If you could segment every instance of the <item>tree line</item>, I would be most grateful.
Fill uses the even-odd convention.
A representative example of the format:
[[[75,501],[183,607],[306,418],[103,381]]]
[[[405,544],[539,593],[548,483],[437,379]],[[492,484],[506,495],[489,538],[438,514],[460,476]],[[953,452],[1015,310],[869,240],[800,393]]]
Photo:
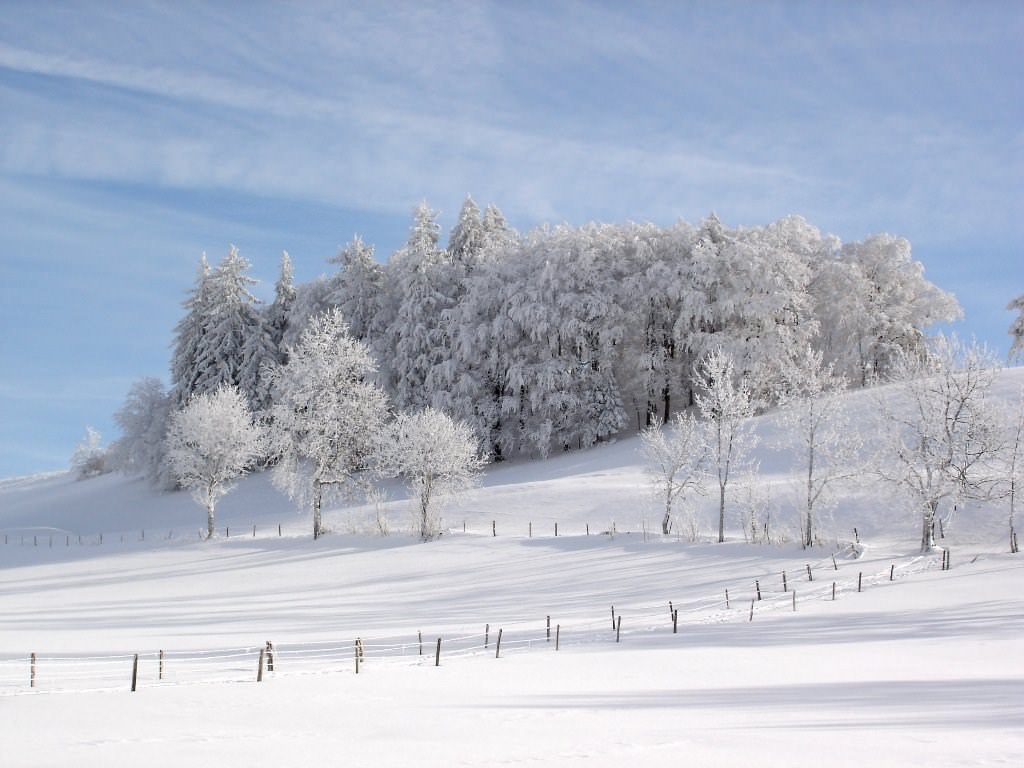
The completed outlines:
[[[702,363],[714,353],[729,361],[729,376],[747,387],[756,410],[780,403],[792,390],[791,372],[811,353],[834,374],[858,387],[888,375],[909,359],[926,357],[926,327],[961,315],[956,299],[927,280],[906,239],[884,234],[845,244],[794,215],[762,227],[726,227],[713,213],[697,226],[681,221],[669,227],[634,223],[543,226],[522,234],[511,229],[496,205],[481,209],[468,196],[444,247],[437,213],[424,202],[415,207],[407,241],[382,264],[358,236],[328,261],[335,271],[304,284],[295,284],[289,255],[284,252],[273,301],[262,305],[251,292],[250,263],[234,248],[214,267],[203,257],[175,333],[168,389],[156,378],[135,382],[115,419],[123,434],[108,451],[112,465],[169,488],[181,481],[167,455],[168,425],[194,398],[234,388],[254,418],[280,438],[299,405],[289,405],[283,383],[298,370],[289,364],[307,334],[331,317],[345,329],[333,337],[334,351],[354,343],[367,360],[355,380],[380,395],[366,413],[368,432],[383,430],[391,414],[442,413],[473,435],[491,460],[521,455],[544,457],[555,451],[587,447],[622,433],[672,421],[706,398],[710,382],[702,379]],[[288,464],[280,439],[264,443],[250,464]],[[292,468],[310,464],[306,454]]]

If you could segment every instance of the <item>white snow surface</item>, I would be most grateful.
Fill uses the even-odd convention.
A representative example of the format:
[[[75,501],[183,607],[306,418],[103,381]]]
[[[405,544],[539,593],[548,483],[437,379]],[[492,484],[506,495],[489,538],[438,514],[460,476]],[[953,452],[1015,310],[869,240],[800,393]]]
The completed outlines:
[[[661,515],[646,480],[638,440],[630,439],[541,461],[490,466],[478,492],[445,510],[443,537],[424,545],[411,534],[408,502],[397,485],[389,489],[390,536],[376,536],[373,509],[338,506],[324,514],[331,533],[313,542],[309,512],[295,510],[263,474],[249,477],[218,506],[218,538],[202,542],[205,514],[187,493],[161,494],[117,475],[77,481],[67,474],[0,480],[0,766],[288,766],[316,762],[362,766],[624,765],[775,766],[1024,765],[1024,556],[1007,554],[1005,504],[965,505],[944,531],[952,568],[941,570],[942,553],[919,555],[919,517],[887,489],[863,480],[823,524],[830,543],[804,551],[797,545],[789,459],[771,449],[777,427],[771,415],[759,419],[761,486],[772,490],[774,544],[748,544],[733,514],[726,544],[711,543],[716,499],[705,498],[696,514],[706,540],[656,534]],[[1024,368],[1004,371],[999,389],[1008,395],[1024,383]],[[256,682],[259,651],[272,641],[275,667]],[[848,407],[867,413],[869,392],[851,394]],[[137,691],[129,691],[135,654],[139,654]],[[356,674],[355,639],[364,651]],[[673,634],[669,602],[679,618]],[[622,618],[617,642],[612,615]]]

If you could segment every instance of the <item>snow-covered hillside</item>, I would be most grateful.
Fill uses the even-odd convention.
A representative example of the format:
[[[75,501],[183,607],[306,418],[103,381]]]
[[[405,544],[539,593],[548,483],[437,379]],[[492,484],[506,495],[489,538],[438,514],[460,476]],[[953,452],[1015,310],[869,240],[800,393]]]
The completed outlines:
[[[397,485],[383,508],[392,534],[377,536],[375,508],[332,508],[324,517],[332,533],[313,542],[308,511],[298,511],[260,475],[248,478],[217,507],[217,539],[200,541],[206,515],[186,493],[158,494],[137,481],[110,475],[81,482],[64,474],[0,481],[0,750],[3,765],[285,765],[312,760],[370,765],[618,765],[627,759],[643,765],[967,765],[1024,763],[1024,559],[1007,553],[1002,505],[963,507],[945,531],[952,569],[942,570],[942,554],[918,555],[920,519],[887,489],[862,481],[823,525],[829,544],[803,551],[796,542],[788,457],[774,450],[780,428],[770,414],[759,419],[759,497],[771,507],[771,544],[748,544],[734,513],[725,545],[710,543],[716,500],[707,498],[694,513],[701,539],[656,534],[660,519],[635,438],[537,462],[512,462],[490,467],[479,491],[444,511],[445,536],[425,545],[411,535],[408,505]],[[275,645],[275,669],[256,684],[257,659],[268,640]],[[1007,395],[1024,383],[1024,368],[1003,373],[998,388]],[[867,415],[870,392],[849,395],[849,409]],[[138,691],[129,693],[134,654],[139,654]],[[355,638],[365,651],[355,676]],[[435,668],[436,639],[442,638],[440,666]]]

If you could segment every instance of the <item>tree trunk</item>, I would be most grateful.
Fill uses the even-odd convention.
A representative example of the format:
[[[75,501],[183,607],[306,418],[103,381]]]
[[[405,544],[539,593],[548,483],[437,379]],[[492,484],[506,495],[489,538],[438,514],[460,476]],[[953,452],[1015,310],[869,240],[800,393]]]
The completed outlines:
[[[812,449],[809,454],[807,484],[806,513],[804,541],[803,543],[804,549],[813,545],[813,484],[814,454]]]
[[[662,523],[662,531],[664,535],[670,534],[671,526],[671,489],[669,488],[666,494],[666,502],[665,511]]]
[[[938,502],[936,501],[930,501],[927,506],[923,515],[921,550],[923,552],[927,552],[933,549],[935,544],[934,535],[934,526]]]
[[[724,534],[725,506],[725,485],[720,483],[720,497],[719,520],[718,542],[721,543],[725,541]]]
[[[318,539],[321,533],[321,502],[322,492],[320,480],[314,480],[313,485],[313,532],[314,540]]]
[[[208,518],[207,522],[208,526],[207,538],[212,539],[214,535],[214,505],[208,502],[207,508]]]

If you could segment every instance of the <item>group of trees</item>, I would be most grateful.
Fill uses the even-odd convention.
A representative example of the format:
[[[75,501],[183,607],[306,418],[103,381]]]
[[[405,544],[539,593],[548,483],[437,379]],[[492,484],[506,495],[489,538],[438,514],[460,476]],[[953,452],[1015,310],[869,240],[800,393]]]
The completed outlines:
[[[267,372],[283,361],[312,318],[338,308],[354,340],[365,343],[377,364],[373,377],[399,412],[433,406],[472,426],[496,460],[518,454],[545,456],[551,451],[590,446],[636,424],[638,429],[696,403],[695,365],[713,349],[724,350],[760,402],[777,403],[787,369],[810,345],[838,372],[859,385],[889,370],[899,355],[922,350],[926,325],[958,316],[956,300],[927,281],[906,240],[883,235],[845,246],[794,216],[764,227],[728,229],[712,214],[698,228],[682,222],[667,228],[635,224],[543,227],[518,236],[493,205],[482,213],[469,197],[444,248],[436,213],[424,203],[416,208],[407,241],[383,265],[375,260],[372,248],[356,238],[330,260],[338,270],[304,285],[294,286],[286,253],[272,304],[260,307],[249,291],[248,262],[234,249],[213,269],[203,261],[176,332],[170,391],[172,407],[181,408],[193,394],[213,391],[221,384],[237,385],[254,412],[267,414],[275,405]]]
[[[274,402],[268,417],[258,420],[236,385],[221,383],[215,391],[193,394],[185,405],[172,413],[164,446],[173,474],[207,511],[208,537],[213,537],[216,502],[233,487],[236,479],[263,460],[273,464],[273,482],[293,499],[311,506],[315,540],[323,533],[322,504],[325,498],[348,498],[369,490],[375,478],[404,476],[417,505],[420,538],[426,541],[438,533],[437,497],[473,485],[485,460],[478,450],[478,441],[466,426],[429,407],[413,413],[401,413],[389,424],[386,394],[368,378],[376,366],[365,345],[351,338],[340,310],[334,309],[314,317],[294,348],[289,348],[287,362],[264,371]]]
[[[234,246],[215,268],[203,258],[175,334],[169,390],[154,378],[136,382],[115,418],[123,434],[108,453],[112,464],[165,488],[181,482],[181,470],[169,454],[168,427],[195,399],[232,389],[267,433],[249,466],[272,465],[282,488],[313,505],[315,533],[320,531],[319,503],[324,491],[353,492],[365,487],[369,464],[396,466],[394,457],[365,444],[368,435],[383,434],[416,414],[443,412],[454,429],[474,437],[494,460],[588,446],[626,431],[676,421],[694,407],[721,432],[714,446],[722,532],[733,451],[750,411],[781,403],[802,414],[811,464],[818,448],[815,420],[820,391],[801,391],[789,374],[812,356],[828,389],[832,377],[860,386],[885,376],[925,352],[925,326],[960,315],[954,298],[927,281],[906,240],[883,234],[845,245],[794,215],[763,227],[726,227],[712,214],[698,226],[637,224],[541,227],[525,234],[514,232],[493,204],[483,211],[468,197],[444,247],[436,212],[423,203],[415,208],[407,242],[382,263],[358,236],[330,260],[334,272],[296,286],[288,253],[284,253],[273,301],[263,305],[252,295],[248,263]],[[829,481],[813,472],[808,475],[806,539],[814,504]],[[728,425],[718,395],[745,399],[748,410]],[[729,381],[738,391],[715,393]]]
[[[1024,389],[1015,402],[1006,402],[992,393],[1000,366],[991,352],[975,343],[965,345],[957,337],[939,334],[919,353],[897,355],[884,383],[873,394],[868,407],[857,414],[861,424],[855,427],[841,395],[848,383],[822,360],[822,352],[809,349],[789,372],[789,384],[781,394],[777,418],[784,432],[788,449],[805,488],[799,507],[801,543],[809,547],[817,541],[817,514],[835,501],[834,486],[852,477],[874,477],[906,497],[921,514],[921,550],[933,549],[941,511],[949,521],[958,501],[1009,500],[1008,530],[1011,551],[1017,552],[1015,521],[1016,496],[1024,477]],[[724,541],[724,522],[730,479],[738,469],[757,471],[748,460],[757,439],[753,428],[754,401],[744,376],[735,373],[728,355],[716,348],[697,366],[699,421],[690,414],[678,414],[669,430],[657,421],[640,435],[658,497],[664,502],[663,533],[670,533],[675,502],[706,493],[706,482],[718,481],[718,541]]]

